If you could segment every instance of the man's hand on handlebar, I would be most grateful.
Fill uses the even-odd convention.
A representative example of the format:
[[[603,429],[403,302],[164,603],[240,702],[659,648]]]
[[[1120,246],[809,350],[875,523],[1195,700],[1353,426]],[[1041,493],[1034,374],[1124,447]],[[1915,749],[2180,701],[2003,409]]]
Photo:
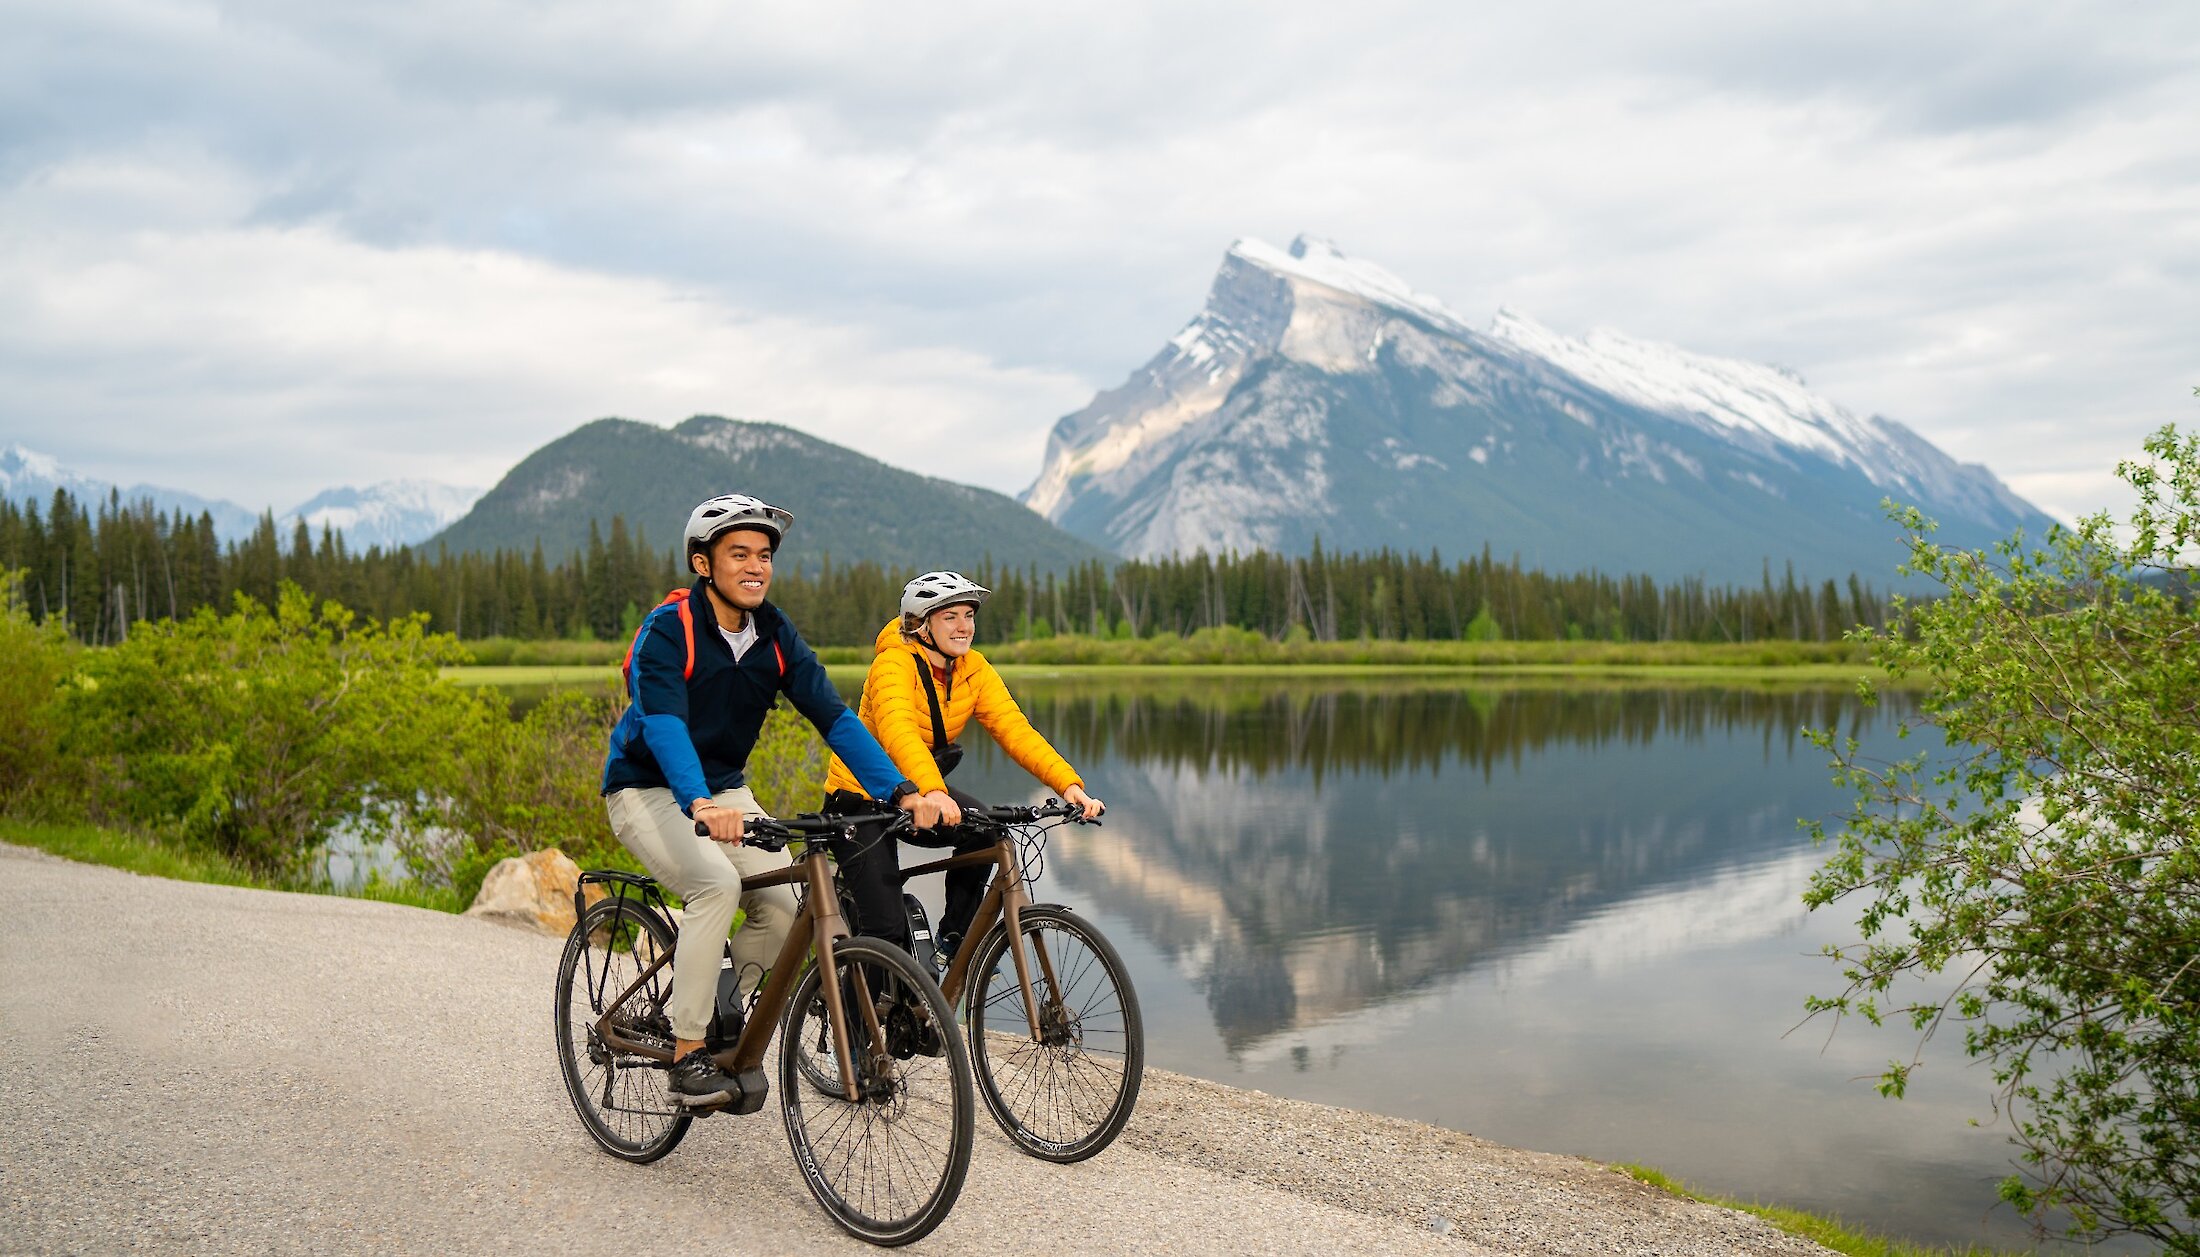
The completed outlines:
[[[901,802],[903,809],[911,812],[914,825],[919,829],[928,829],[941,825],[952,827],[961,824],[963,818],[960,808],[945,790],[935,790],[912,796],[905,796]]]
[[[1081,784],[1072,784],[1063,793],[1063,800],[1082,809],[1084,821],[1095,820],[1105,812],[1105,806],[1103,802],[1086,794]]]
[[[707,828],[709,837],[714,841],[731,845],[740,845],[744,834],[744,815],[740,810],[724,807],[708,797],[694,800],[690,812],[700,828]]]

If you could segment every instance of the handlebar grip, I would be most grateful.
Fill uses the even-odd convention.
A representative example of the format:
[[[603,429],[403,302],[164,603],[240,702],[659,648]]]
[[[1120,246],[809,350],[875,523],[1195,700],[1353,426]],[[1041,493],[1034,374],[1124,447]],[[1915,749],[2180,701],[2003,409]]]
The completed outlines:
[[[783,833],[775,833],[763,827],[754,819],[746,825],[741,844],[765,851],[779,851],[785,847],[791,836]],[[706,838],[711,837],[707,823],[698,820],[693,823],[696,836]]]

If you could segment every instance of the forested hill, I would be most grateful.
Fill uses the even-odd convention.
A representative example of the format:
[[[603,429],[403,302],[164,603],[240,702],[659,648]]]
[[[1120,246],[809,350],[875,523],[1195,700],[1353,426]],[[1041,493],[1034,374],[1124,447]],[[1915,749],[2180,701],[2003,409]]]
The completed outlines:
[[[545,554],[558,558],[586,549],[592,521],[600,527],[621,516],[657,549],[676,549],[688,511],[703,498],[727,492],[750,493],[794,512],[796,524],[783,551],[783,562],[796,570],[814,570],[826,554],[835,564],[865,562],[922,569],[976,567],[989,558],[998,566],[1056,571],[1110,556],[999,493],[915,474],[780,425],[697,415],[670,429],[616,418],[593,421],[535,451],[516,466],[467,514],[427,544],[464,552],[529,551],[539,542]]]

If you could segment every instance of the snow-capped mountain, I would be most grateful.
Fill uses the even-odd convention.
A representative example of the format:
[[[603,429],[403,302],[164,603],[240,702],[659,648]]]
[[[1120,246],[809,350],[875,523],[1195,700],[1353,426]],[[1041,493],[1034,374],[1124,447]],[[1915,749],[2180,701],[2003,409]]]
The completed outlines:
[[[13,443],[0,452],[0,497],[21,504],[36,504],[41,511],[49,508],[55,490],[64,490],[93,512],[115,493],[125,505],[149,501],[164,514],[179,511],[194,518],[204,513],[212,517],[216,535],[226,540],[248,536],[259,519],[255,513],[227,500],[209,499],[182,490],[146,484],[125,487],[76,472],[52,457]]]
[[[343,536],[348,548],[360,551],[377,545],[386,550],[423,542],[466,514],[485,490],[410,479],[381,482],[363,489],[342,487],[326,490],[291,511],[278,522],[286,532],[302,519],[316,536],[327,526]]]
[[[422,542],[467,512],[483,491],[418,480],[395,480],[360,489],[345,487],[326,490],[275,519],[279,537],[286,540],[301,518],[317,537],[324,525],[343,535],[347,546],[358,551],[378,544],[386,549]],[[149,501],[164,514],[179,510],[188,516],[211,515],[217,537],[228,542],[247,538],[260,523],[261,514],[226,500],[208,499],[182,490],[144,484],[125,487],[74,471],[50,456],[13,443],[0,452],[0,498],[47,508],[56,489],[65,490],[91,511],[115,495],[124,505]]]
[[[1069,530],[1130,556],[1262,548],[1303,552],[1318,536],[1329,549],[1492,550],[1536,566],[1755,580],[1767,559],[1821,579],[1856,571],[1884,580],[1902,556],[1878,505],[1884,496],[1918,505],[1941,522],[1943,539],[1971,545],[2051,522],[1979,466],[1958,464],[1906,427],[1879,416],[1861,420],[1781,370],[1599,332],[1575,340],[1506,310],[1486,332],[1380,267],[1302,235],[1287,251],[1247,239],[1228,250],[1204,308],[1138,373],[1054,426],[1042,470],[1023,501]]]

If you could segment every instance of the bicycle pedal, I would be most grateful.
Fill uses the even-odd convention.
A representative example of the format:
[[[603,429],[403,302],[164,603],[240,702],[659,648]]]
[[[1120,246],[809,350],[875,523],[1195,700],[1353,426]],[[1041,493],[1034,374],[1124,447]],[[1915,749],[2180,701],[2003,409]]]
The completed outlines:
[[[704,1104],[692,1103],[675,1093],[675,1101],[686,1114],[699,1117],[710,1116],[722,1112],[729,1112],[739,1115],[753,1114],[761,1109],[768,1095],[768,1083],[762,1067],[755,1067],[733,1075],[735,1087],[729,1100]]]
[[[761,1109],[769,1093],[768,1083],[763,1069],[759,1066],[741,1072],[734,1076],[739,1090],[734,1100],[725,1107],[730,1111],[742,1115],[753,1114]]]

